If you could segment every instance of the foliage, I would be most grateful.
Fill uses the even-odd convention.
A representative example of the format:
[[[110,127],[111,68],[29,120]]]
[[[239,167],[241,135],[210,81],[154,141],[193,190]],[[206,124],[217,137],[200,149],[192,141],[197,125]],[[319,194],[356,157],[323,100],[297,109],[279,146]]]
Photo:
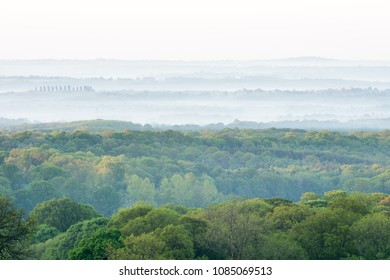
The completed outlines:
[[[15,207],[9,198],[4,197],[0,195],[0,259],[22,259],[28,257],[28,243],[32,233],[34,229],[34,224],[30,221],[26,221],[23,217],[23,212]]]
[[[38,227],[36,232],[34,236],[33,242],[36,243],[41,243],[53,238],[59,234],[60,232],[58,229],[52,226],[50,226],[46,224],[40,224]]]
[[[349,252],[347,245],[350,240],[349,230],[352,224],[359,219],[359,215],[340,208],[338,209],[331,209],[321,210],[315,215],[308,218],[302,222],[293,226],[291,230],[291,235],[294,240],[298,242],[307,253],[310,259],[339,259],[347,257]]]
[[[211,258],[222,259],[245,259],[252,258],[251,253],[252,249],[256,246],[259,236],[262,232],[261,223],[261,218],[271,207],[266,203],[257,199],[240,202],[231,202],[215,205],[208,211],[207,218],[209,222],[208,230],[205,239],[206,245],[210,251]]]
[[[121,208],[126,208],[139,201],[159,206],[171,203],[188,207],[204,207],[238,197],[246,199],[257,197],[274,199],[267,202],[272,205],[300,200],[315,207],[326,207],[325,202],[318,201],[321,195],[327,203],[340,196],[356,191],[366,193],[390,193],[389,149],[390,145],[390,135],[387,131],[371,132],[339,133],[327,131],[309,131],[289,129],[226,129],[221,130],[175,131],[141,131],[129,130],[97,133],[85,130],[63,131],[43,131],[7,133],[0,133],[0,193],[15,199],[16,205],[29,213],[38,203],[54,198],[67,197],[84,204],[90,204],[107,218]]]
[[[10,233],[20,233],[22,237],[16,241],[3,242],[1,246],[11,248],[7,256],[2,250],[2,258],[73,259],[342,259],[389,259],[390,171],[390,131],[345,133],[283,129],[268,129],[262,130],[225,128],[220,130],[174,131],[142,131],[128,130],[97,133],[85,130],[61,131],[26,131],[0,134],[0,194],[9,197],[0,201],[11,220],[5,220]],[[27,256],[27,248],[35,254]],[[0,235],[7,231],[0,227]],[[17,208],[24,209],[26,217]],[[32,223],[38,223],[36,231]]]
[[[39,204],[34,208],[30,214],[31,219],[35,220],[40,224],[46,224],[53,227],[57,228],[60,232],[64,232],[72,225],[76,223],[81,221],[90,219],[99,216],[97,212],[90,206],[77,203],[67,198],[62,198],[58,199],[53,199]]]
[[[351,230],[351,235],[353,248],[356,250],[356,255],[360,256],[366,259],[386,259],[390,258],[390,217],[382,213],[374,213],[366,216],[352,225]]]
[[[179,222],[179,214],[172,210],[167,208],[161,207],[163,208],[157,208],[153,209],[144,216],[133,219],[128,221],[124,227],[123,225],[122,231],[126,236],[134,234],[139,235],[143,233],[151,232],[159,228],[163,228],[168,225],[177,225]]]
[[[109,221],[107,218],[99,217],[88,220],[83,221],[70,226],[63,236],[58,244],[58,257],[61,259],[67,259],[70,251],[74,249],[79,245],[80,241],[87,238],[92,234],[98,230],[106,227]]]
[[[109,258],[109,250],[120,248],[123,244],[120,238],[122,234],[118,230],[110,228],[102,228],[93,233],[92,235],[86,238],[81,240],[77,247],[69,252],[69,258],[75,260],[104,260]]]
[[[137,203],[129,208],[121,209],[109,218],[98,217],[76,223],[61,234],[57,228],[44,224],[40,224],[31,248],[35,253],[35,257],[41,259],[138,259],[142,260],[165,259],[386,259],[390,257],[389,239],[390,223],[390,206],[380,205],[387,196],[383,194],[372,194],[354,193],[335,197],[329,203],[319,207],[314,207],[306,202],[276,203],[279,199],[261,199],[235,200],[216,204],[205,209],[170,205],[158,207],[143,203]],[[316,201],[326,201],[321,197]]]
[[[266,237],[263,244],[261,248],[261,258],[267,259],[278,260],[296,260],[307,259],[307,254],[305,250],[287,234],[279,233],[275,233]]]

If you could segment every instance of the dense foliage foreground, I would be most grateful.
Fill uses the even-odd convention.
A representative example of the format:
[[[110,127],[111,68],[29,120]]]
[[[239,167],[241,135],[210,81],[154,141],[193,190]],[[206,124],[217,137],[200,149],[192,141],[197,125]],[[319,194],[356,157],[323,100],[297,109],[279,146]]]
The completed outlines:
[[[71,132],[55,131],[28,131],[0,134],[0,259],[30,258],[47,259],[316,259],[346,259],[350,258],[383,259],[390,258],[390,167],[390,132],[343,133],[281,129],[255,130],[224,129],[220,131],[130,131],[97,133],[79,130]]]
[[[18,211],[9,206],[9,199],[0,197],[2,216],[0,218],[0,258],[67,259],[237,259],[390,259],[390,196],[382,194],[347,193],[337,190],[325,193],[324,198],[312,193],[305,193],[300,202],[296,203],[280,198],[223,202],[204,209],[170,205],[158,207],[143,203],[136,203],[132,207],[120,209],[109,218],[102,217],[90,206],[79,204],[67,198],[53,199],[37,205],[25,221],[20,215]],[[18,237],[9,240],[4,239],[5,235]]]

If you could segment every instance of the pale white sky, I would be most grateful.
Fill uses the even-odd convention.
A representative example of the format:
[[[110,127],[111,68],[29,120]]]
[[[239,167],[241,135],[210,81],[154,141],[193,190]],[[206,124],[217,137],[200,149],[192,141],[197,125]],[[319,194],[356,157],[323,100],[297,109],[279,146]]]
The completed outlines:
[[[390,1],[386,0],[33,0],[0,0],[0,59],[36,59],[43,58],[66,59],[93,59],[97,58],[178,60],[265,59],[304,56],[317,56],[341,59],[390,60]]]

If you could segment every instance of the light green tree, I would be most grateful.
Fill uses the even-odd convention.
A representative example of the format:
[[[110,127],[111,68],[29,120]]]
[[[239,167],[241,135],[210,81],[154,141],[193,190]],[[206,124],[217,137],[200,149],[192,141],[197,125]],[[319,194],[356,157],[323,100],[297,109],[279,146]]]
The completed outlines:
[[[127,192],[129,197],[130,203],[130,205],[138,201],[143,201],[147,203],[154,204],[155,204],[155,198],[156,190],[154,184],[148,178],[144,178],[144,179],[135,174],[127,178]]]

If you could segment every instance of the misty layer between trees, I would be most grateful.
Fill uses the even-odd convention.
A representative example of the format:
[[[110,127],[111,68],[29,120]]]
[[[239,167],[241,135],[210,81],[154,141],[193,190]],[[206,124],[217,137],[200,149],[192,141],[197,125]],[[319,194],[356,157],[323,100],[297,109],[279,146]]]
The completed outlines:
[[[237,120],[244,122],[265,123],[269,127],[315,129],[344,129],[361,130],[374,129],[379,130],[388,128],[385,123],[389,120],[390,97],[390,63],[385,61],[342,61],[312,57],[274,60],[244,61],[131,61],[105,60],[40,60],[0,61],[0,124],[15,124],[37,122],[63,122],[101,119],[106,120],[126,121],[143,125],[205,125],[219,123],[226,125],[233,123]]]
[[[128,121],[141,124],[150,124],[155,127],[163,125],[206,125],[218,123],[228,125],[235,122],[260,123],[265,127],[284,127],[310,129],[320,128],[333,129],[344,129],[379,130],[388,128],[387,123],[390,119],[390,91],[386,90],[366,89],[355,89],[312,91],[276,91],[250,90],[230,92],[217,91],[213,92],[193,91],[176,92],[144,91],[110,91],[98,92],[87,90],[80,86],[74,91],[61,91],[62,87],[57,86],[58,91],[34,91],[15,93],[0,93],[0,110],[2,118],[0,126],[10,126],[24,123],[43,122],[63,122],[98,119]]]

